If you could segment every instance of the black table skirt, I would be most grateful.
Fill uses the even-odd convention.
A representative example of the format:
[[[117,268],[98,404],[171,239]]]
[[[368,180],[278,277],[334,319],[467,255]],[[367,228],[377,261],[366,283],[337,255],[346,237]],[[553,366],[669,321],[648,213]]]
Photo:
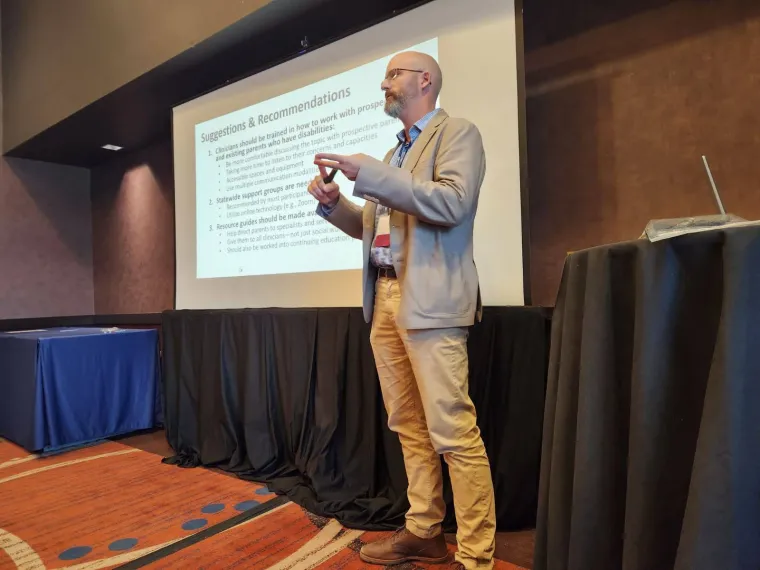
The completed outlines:
[[[695,234],[653,244],[643,240],[579,252],[567,258],[553,320],[545,418],[535,560],[535,570],[740,570],[760,569],[760,229],[750,228]]]
[[[379,530],[402,526],[407,508],[405,471],[397,436],[389,432],[369,340],[370,327],[363,322],[360,308],[335,309],[208,311],[170,311],[163,314],[165,423],[168,441],[178,455],[165,461],[183,466],[215,466],[251,480],[263,482],[316,514],[333,517],[353,528]],[[549,321],[547,311],[536,308],[486,308],[483,322],[472,329],[469,344],[471,376],[469,389],[478,411],[480,425],[492,465],[499,529],[521,529],[535,526],[548,347]],[[455,528],[449,482],[445,486],[448,505],[447,528]]]

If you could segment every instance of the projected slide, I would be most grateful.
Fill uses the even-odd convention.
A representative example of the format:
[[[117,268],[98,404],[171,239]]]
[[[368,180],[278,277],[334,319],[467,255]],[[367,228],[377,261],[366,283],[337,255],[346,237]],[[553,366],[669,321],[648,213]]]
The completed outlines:
[[[439,106],[452,117],[471,121],[481,133],[488,164],[480,193],[472,240],[484,305],[499,306],[524,304],[523,229],[521,194],[521,155],[519,23],[513,0],[432,0],[321,47],[304,51],[291,59],[173,107],[172,119],[176,262],[176,309],[194,309],[362,307],[363,301],[362,242],[349,238],[315,214],[317,203],[307,192],[307,184],[318,172],[312,161],[316,152],[366,153],[380,159],[394,146],[401,123],[385,115],[381,83],[391,56],[413,48],[437,58],[445,76]],[[364,200],[351,198],[354,186],[340,174],[336,176],[344,198],[362,206]]]
[[[391,55],[280,96],[199,124],[195,126],[196,149],[197,278],[216,278],[356,269],[361,268],[361,243],[347,236],[315,214],[316,202],[306,191],[307,184],[318,172],[312,161],[317,152],[363,153],[382,159],[395,142],[401,123],[383,113],[384,97],[380,87]],[[433,39],[409,48],[438,58],[438,40]],[[339,174],[336,178],[343,195],[360,204],[364,201],[351,198],[353,184]]]

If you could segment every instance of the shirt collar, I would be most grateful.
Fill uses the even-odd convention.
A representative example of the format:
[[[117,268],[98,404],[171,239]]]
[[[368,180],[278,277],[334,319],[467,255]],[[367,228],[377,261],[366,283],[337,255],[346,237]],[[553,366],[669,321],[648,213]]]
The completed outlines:
[[[436,108],[417,121],[410,129],[410,137],[412,144],[439,110]],[[397,133],[397,137],[401,144],[406,143],[406,135],[403,129]]]

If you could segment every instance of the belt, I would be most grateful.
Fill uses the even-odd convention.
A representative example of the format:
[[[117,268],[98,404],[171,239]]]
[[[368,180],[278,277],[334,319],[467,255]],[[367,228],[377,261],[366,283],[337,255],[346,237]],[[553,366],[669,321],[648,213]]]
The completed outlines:
[[[394,279],[397,278],[396,272],[393,267],[378,267],[378,277],[382,277]]]

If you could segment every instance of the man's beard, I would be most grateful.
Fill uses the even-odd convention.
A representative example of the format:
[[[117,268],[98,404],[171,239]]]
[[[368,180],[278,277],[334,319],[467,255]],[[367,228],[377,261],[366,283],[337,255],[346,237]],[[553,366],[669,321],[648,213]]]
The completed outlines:
[[[391,93],[390,97],[386,97],[384,110],[387,115],[398,120],[406,105],[407,97],[401,93]]]

